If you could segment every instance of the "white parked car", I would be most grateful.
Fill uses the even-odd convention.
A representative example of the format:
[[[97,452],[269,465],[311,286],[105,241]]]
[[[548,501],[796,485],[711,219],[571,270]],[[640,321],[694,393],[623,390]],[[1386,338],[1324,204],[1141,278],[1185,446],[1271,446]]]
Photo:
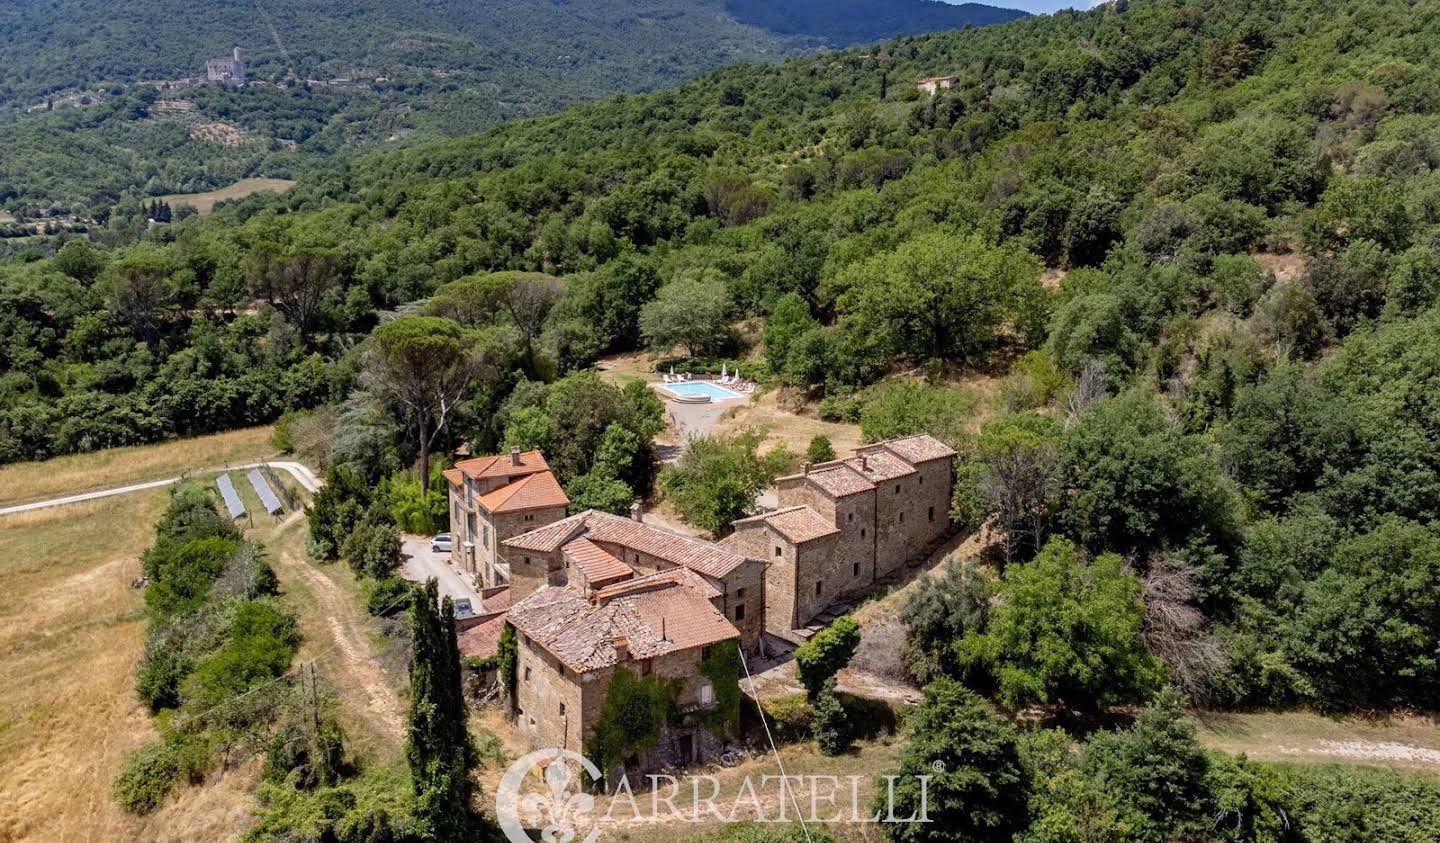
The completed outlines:
[[[431,541],[431,548],[432,552],[440,552],[449,553],[452,548],[452,538],[450,533],[435,535]]]

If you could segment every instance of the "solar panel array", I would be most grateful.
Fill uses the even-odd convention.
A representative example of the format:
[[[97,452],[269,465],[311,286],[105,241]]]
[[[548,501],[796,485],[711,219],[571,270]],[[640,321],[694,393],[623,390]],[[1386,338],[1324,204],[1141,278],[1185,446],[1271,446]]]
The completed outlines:
[[[228,473],[221,473],[217,479],[217,483],[230,516],[232,520],[244,516],[246,511],[235,489]]]
[[[258,468],[249,470],[248,475],[251,484],[267,511],[274,516],[283,511],[283,507],[271,488],[261,474]]]

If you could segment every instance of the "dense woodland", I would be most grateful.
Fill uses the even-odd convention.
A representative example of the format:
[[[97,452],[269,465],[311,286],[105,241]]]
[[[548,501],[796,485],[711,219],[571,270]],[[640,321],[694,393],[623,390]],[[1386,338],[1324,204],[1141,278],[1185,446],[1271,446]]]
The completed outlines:
[[[544,446],[573,497],[615,505],[650,492],[654,407],[588,371],[599,355],[644,347],[703,367],[744,358],[745,371],[817,413],[860,421],[867,438],[932,429],[963,451],[953,517],[963,526],[993,523],[1007,538],[990,574],[957,565],[929,577],[907,614],[906,664],[941,709],[976,709],[965,734],[932,733],[960,758],[974,739],[994,761],[996,793],[1024,781],[1031,801],[975,815],[1040,840],[1111,839],[1413,839],[1432,794],[1356,808],[1352,794],[1392,789],[1358,775],[1333,779],[1205,756],[1177,716],[1172,685],[1211,708],[1435,709],[1440,622],[1440,75],[1434,61],[1440,18],[1402,0],[1277,0],[1227,4],[1142,0],[985,29],[903,38],[874,54],[844,53],[718,71],[674,90],[614,99],[452,142],[356,160],[307,178],[283,196],[246,198],[208,217],[150,226],[120,214],[89,238],[58,238],[3,265],[0,455],[14,461],[265,422],[284,415],[289,444],[375,483],[466,440],[479,452],[512,443]],[[1007,711],[1036,708],[1087,715],[1152,699],[1155,716],[1077,746],[1021,747],[975,692]],[[662,494],[773,469],[745,440],[704,444],[661,480]],[[981,432],[967,432],[979,401],[959,383],[977,370],[1007,376]],[[958,73],[956,88],[935,98],[916,95],[913,78]],[[405,391],[421,369],[442,401],[432,406]],[[1312,826],[1270,822],[1309,807]],[[1180,767],[1143,767],[1173,751]]]
[[[552,113],[577,102],[680,84],[705,71],[738,61],[764,62],[828,47],[842,47],[910,33],[1010,20],[1019,13],[976,5],[954,6],[932,0],[893,0],[882,7],[839,14],[814,2],[789,2],[780,7],[702,0],[591,0],[578,4],[514,0],[477,6],[455,2],[352,2],[341,5],[305,0],[215,6],[200,14],[180,0],[117,4],[86,0],[22,1],[0,7],[0,148],[0,207],[53,206],[91,216],[122,198],[213,190],[246,176],[293,177],[332,161],[335,156],[465,135],[517,118]],[[171,90],[140,84],[202,76],[206,58],[228,55],[236,44],[245,49],[248,78],[275,86],[232,91],[205,87]],[[305,80],[353,79],[356,85],[306,87]],[[233,131],[218,139],[212,129],[217,123]]]

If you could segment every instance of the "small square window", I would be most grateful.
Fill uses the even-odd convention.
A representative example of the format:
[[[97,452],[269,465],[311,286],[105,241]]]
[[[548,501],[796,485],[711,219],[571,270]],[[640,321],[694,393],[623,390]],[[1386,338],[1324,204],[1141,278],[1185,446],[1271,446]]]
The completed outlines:
[[[904,512],[900,512],[899,515],[899,519],[898,517],[899,523],[903,524],[904,516]]]
[[[743,587],[741,587],[736,589],[735,595],[737,599],[743,599],[747,590]]]
[[[901,486],[900,484],[896,484],[895,488],[895,492],[897,495],[901,493]]]
[[[822,592],[823,581],[817,580],[815,584],[815,595],[820,596]]]
[[[701,660],[703,661],[708,660],[711,656],[712,652],[712,648],[709,646],[703,646],[701,649]]]
[[[854,513],[853,512],[847,514],[847,521],[852,522],[853,522],[854,518]]]
[[[778,557],[782,556],[782,548],[779,546],[774,546],[774,557]]]
[[[860,562],[856,562],[852,564],[852,575],[858,578],[860,575]]]
[[[934,517],[935,515],[934,510],[934,506],[930,506],[928,509],[928,520],[932,522],[934,521]]]
[[[531,678],[531,669],[527,666],[524,670],[524,682],[530,682]]]
[[[734,617],[736,621],[742,621],[745,617],[745,604],[740,604],[735,607]]]
[[[861,538],[865,538],[866,534],[866,529],[862,527],[860,533]]]

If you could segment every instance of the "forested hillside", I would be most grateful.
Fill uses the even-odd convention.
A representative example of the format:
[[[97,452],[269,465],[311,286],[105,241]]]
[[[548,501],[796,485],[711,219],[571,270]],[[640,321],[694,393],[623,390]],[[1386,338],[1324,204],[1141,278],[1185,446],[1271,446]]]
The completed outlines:
[[[1006,704],[1106,705],[1141,698],[1166,674],[1215,705],[1434,706],[1440,594],[1440,308],[1440,86],[1433,55],[1440,19],[1399,0],[1292,0],[1230,4],[1154,0],[970,31],[907,38],[885,45],[885,60],[848,53],[718,71],[672,91],[615,99],[467,139],[353,162],[274,197],[252,197],[209,218],[148,227],[122,214],[86,243],[21,256],[4,267],[0,452],[11,461],[250,424],[309,407],[333,459],[375,479],[412,464],[417,431],[369,372],[366,336],[381,312],[424,299],[428,318],[391,331],[382,345],[431,332],[478,361],[471,390],[435,449],[464,438],[481,450],[512,441],[577,450],[564,483],[596,470],[601,435],[573,408],[599,402],[623,439],[634,410],[583,372],[601,353],[681,346],[712,361],[745,353],[727,325],[750,316],[766,323],[754,374],[825,414],[862,418],[898,371],[925,371],[887,430],[930,426],[928,392],[969,371],[1008,371],[1000,415],[976,438],[954,436],[966,455],[955,518],[1011,523],[1010,550],[1023,577],[994,586],[1022,606],[1027,582],[1063,581],[1084,559],[1116,553],[1096,574],[1188,611],[1144,620],[1152,645],[1087,677],[1056,678],[1009,649],[1027,633],[1019,616],[914,642],[934,671],[991,678]],[[1046,469],[1020,502],[994,492],[1016,448]],[[959,74],[952,92],[918,99],[907,80],[935,72]],[[632,443],[616,472],[638,492],[646,481]]]
[[[336,155],[469,134],[506,120],[549,113],[576,102],[675,85],[713,68],[736,62],[767,62],[823,47],[841,47],[904,34],[1008,20],[1020,13],[971,4],[959,7],[925,0],[895,0],[858,14],[819,14],[805,2],[770,4],[764,16],[746,7],[729,12],[721,0],[591,0],[569,3],[515,0],[483,4],[410,0],[337,4],[303,0],[197,7],[175,0],[115,4],[87,0],[23,1],[0,6],[0,145],[8,151],[0,165],[0,205],[72,206],[83,212],[113,204],[125,191],[142,196],[213,189],[243,176],[293,177]],[[248,78],[280,87],[221,92],[202,89],[162,90],[135,84],[203,75],[206,58],[229,55],[234,45],[245,49]],[[307,90],[304,80],[352,79],[353,84]]]

